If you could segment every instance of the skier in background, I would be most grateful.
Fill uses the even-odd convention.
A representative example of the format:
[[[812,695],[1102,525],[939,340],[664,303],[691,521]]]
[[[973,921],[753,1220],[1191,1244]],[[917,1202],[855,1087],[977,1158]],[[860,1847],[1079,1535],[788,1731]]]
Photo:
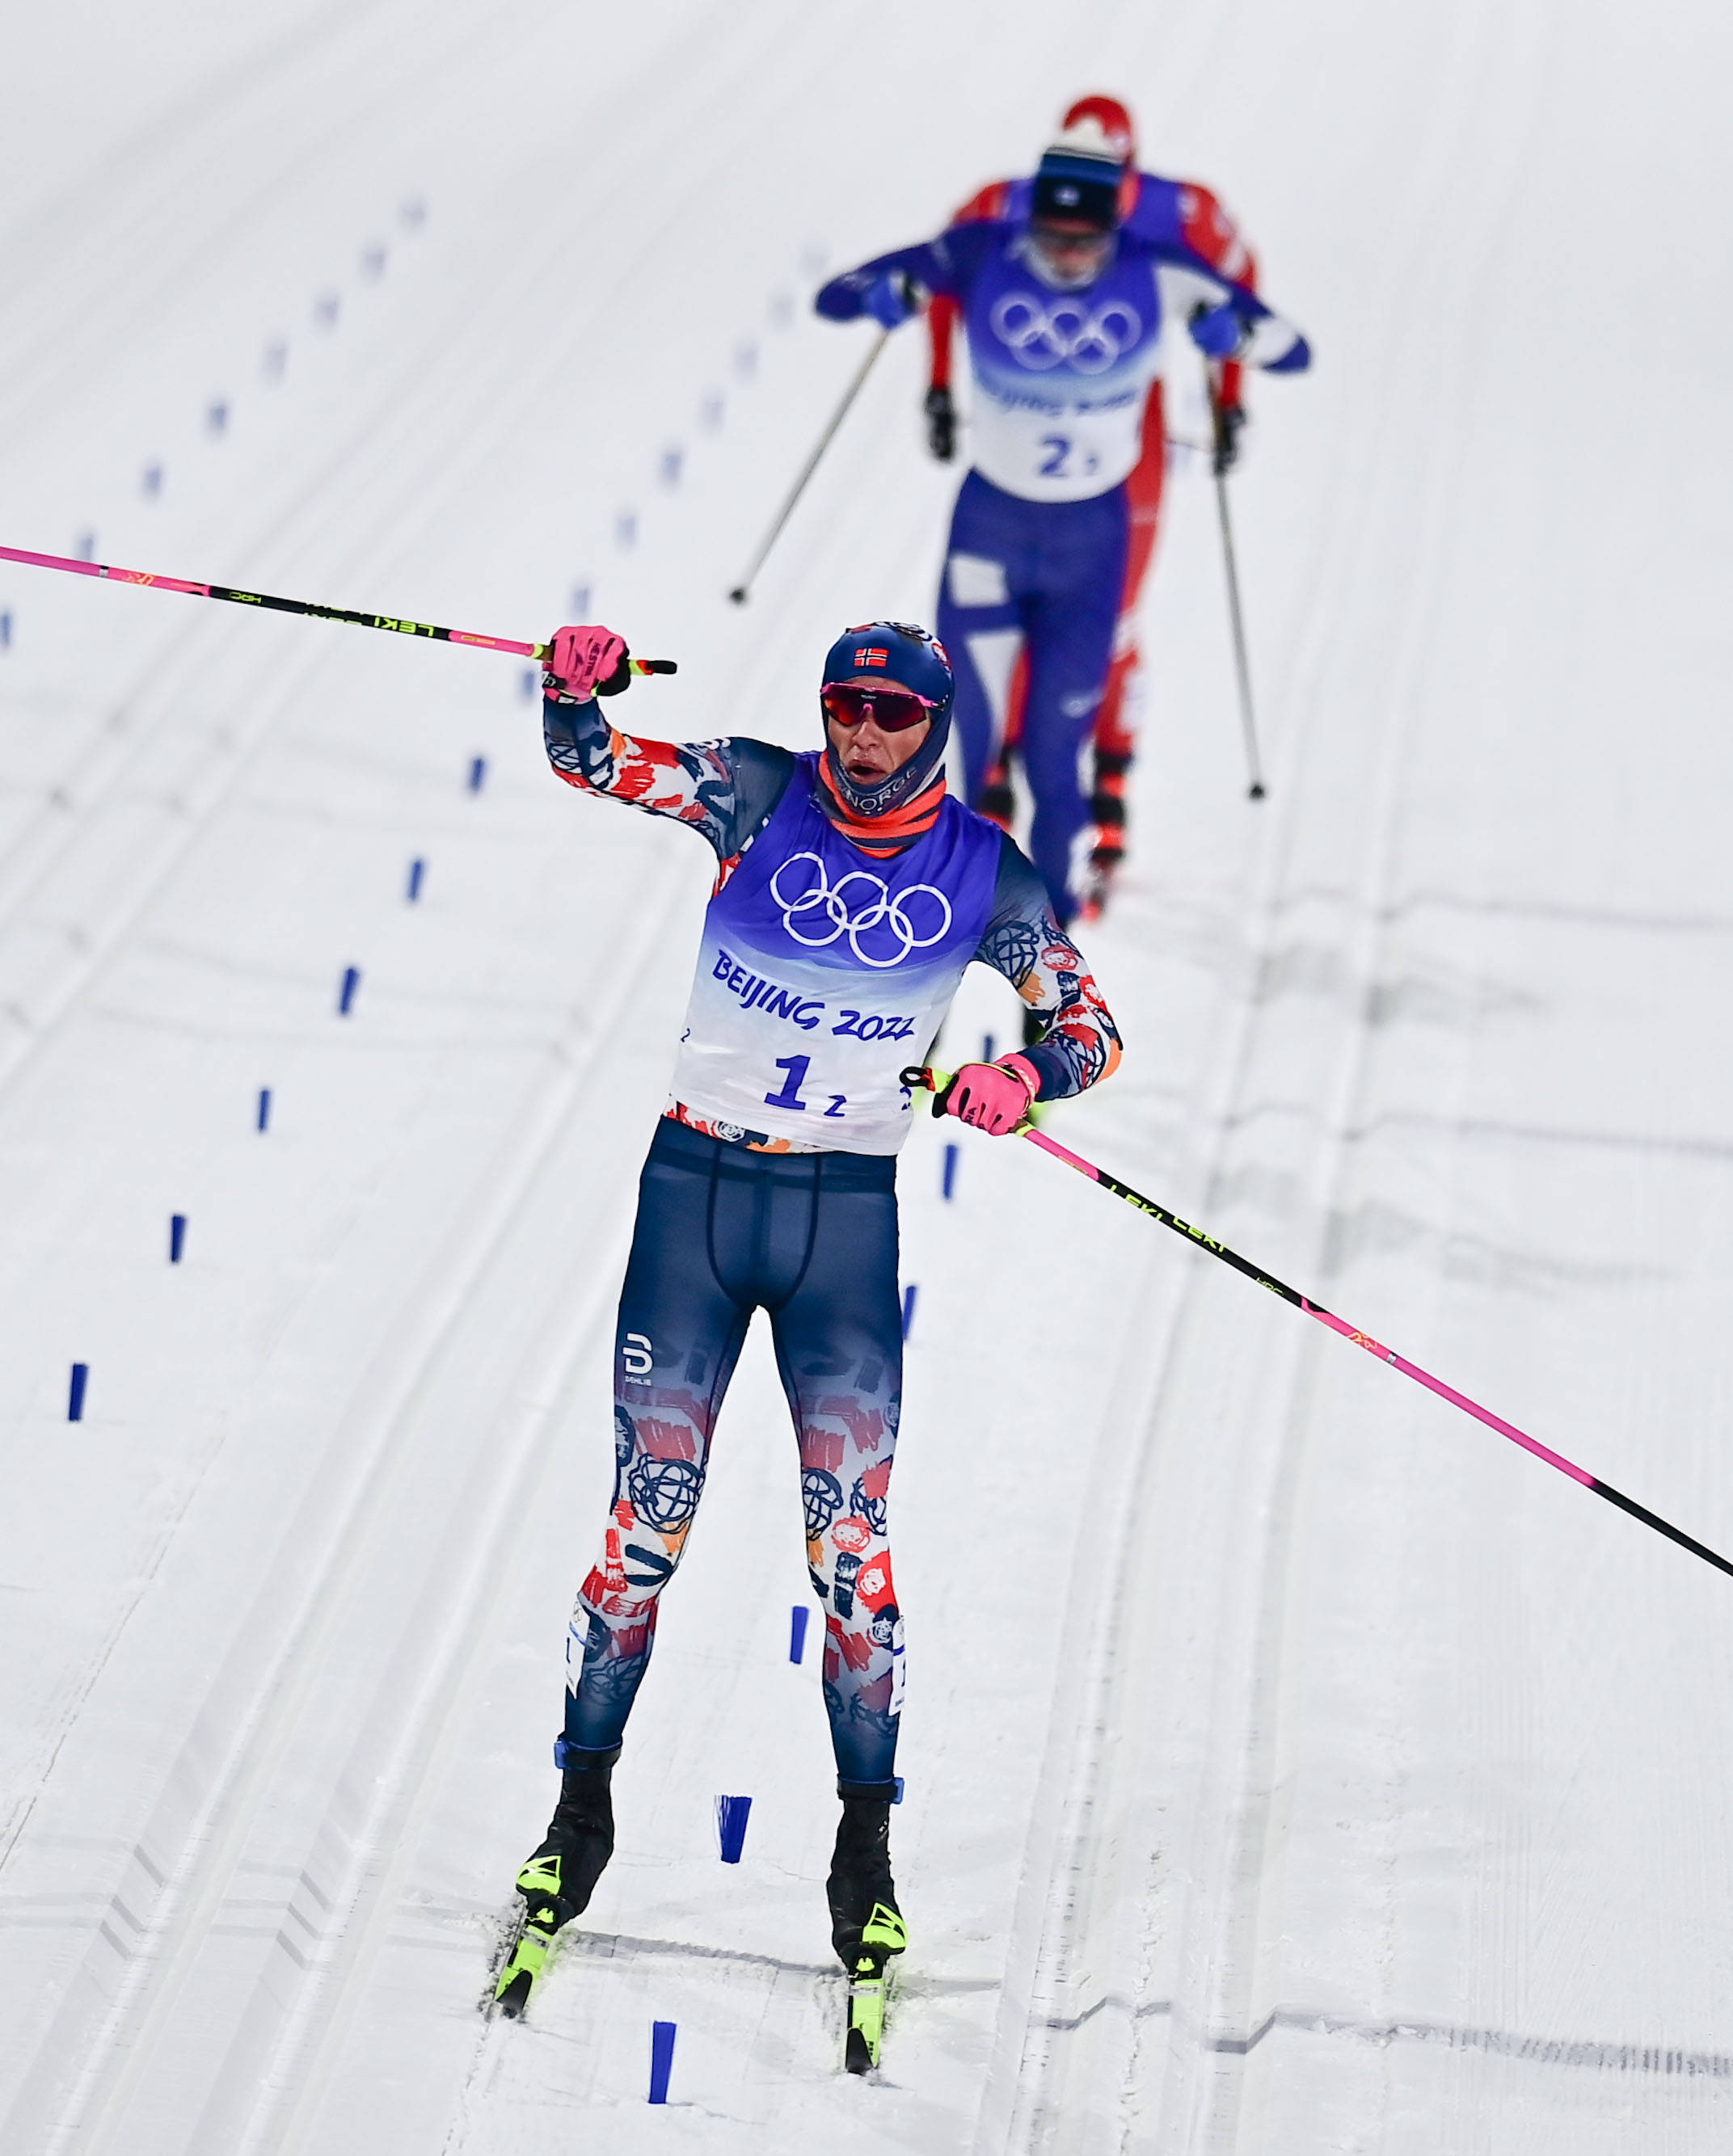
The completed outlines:
[[[1124,850],[1126,781],[1136,748],[1136,686],[1142,664],[1136,634],[1136,609],[1157,539],[1168,449],[1163,382],[1158,377],[1149,389],[1140,456],[1126,481],[1130,526],[1110,670],[1093,735],[1092,845],[1086,916],[1100,911]],[[1257,292],[1257,264],[1251,250],[1216,197],[1199,184],[1138,171],[1136,131],[1129,109],[1117,99],[1093,94],[1077,100],[1062,116],[1062,132],[1098,126],[1104,146],[1123,167],[1121,206],[1127,230],[1185,245],[1249,295]],[[953,340],[959,311],[953,298],[935,294],[928,309],[931,355],[925,412],[929,446],[935,459],[949,462],[955,454],[957,417],[951,387]],[[1021,654],[1013,670],[1003,743],[988,773],[980,806],[1008,829],[1016,814],[1010,758],[1021,739],[1027,677],[1026,654]],[[1247,415],[1242,399],[1242,364],[1232,359],[1223,364],[1216,392],[1213,469],[1221,475],[1233,469]],[[1029,180],[1000,180],[983,187],[954,214],[952,224],[1011,216],[1031,188]]]
[[[798,1439],[810,1580],[825,1614],[823,1685],[843,1809],[827,1888],[834,1946],[853,1980],[848,2061],[858,2071],[877,2057],[885,1960],[905,1944],[887,1850],[905,1662],[887,1526],[887,1495],[900,1414],[902,1343],[894,1162],[913,1116],[903,1067],[921,1063],[971,959],[1007,978],[1039,1021],[1039,1045],[962,1070],[934,1106],[995,1136],[1013,1132],[1035,1102],[1073,1095],[1111,1073],[1121,1053],[1113,1023],[1032,868],[1007,834],[947,793],[944,761],[954,689],[945,649],[923,629],[882,620],[843,633],[826,655],[820,694],[823,748],[802,754],[741,737],[681,746],[633,738],[613,728],[594,699],[629,685],[626,644],[604,627],[563,628],[553,639],[544,680],[544,735],[553,770],[573,787],[690,826],[718,861],[669,1101],[646,1158],[615,1341],[615,1487],[599,1554],[580,1592],[558,1763],[563,1791],[546,1838],[518,1876],[527,1917],[495,1994],[508,2014],[522,2011],[557,1928],[584,1909],[615,1842],[609,1777],[653,1644],[659,1596],[678,1564],[702,1492],[713,1427],[755,1307],[766,1308]]]
[[[1023,683],[1021,757],[1034,800],[1030,847],[1061,922],[1069,922],[1084,901],[1072,855],[1092,818],[1077,767],[1108,690],[1128,574],[1135,562],[1136,473],[1149,469],[1148,433],[1178,322],[1208,360],[1295,372],[1310,363],[1306,341],[1246,285],[1225,277],[1185,239],[1126,221],[1141,194],[1097,115],[1087,115],[1046,153],[1031,182],[1009,189],[998,214],[955,223],[935,240],[877,257],[827,283],[815,302],[821,316],[844,321],[867,312],[891,329],[937,297],[954,301],[965,327],[974,380],[973,463],[954,505],[938,622],[957,670],[957,716],[971,804],[983,806],[989,773],[1004,742],[1020,660]]]

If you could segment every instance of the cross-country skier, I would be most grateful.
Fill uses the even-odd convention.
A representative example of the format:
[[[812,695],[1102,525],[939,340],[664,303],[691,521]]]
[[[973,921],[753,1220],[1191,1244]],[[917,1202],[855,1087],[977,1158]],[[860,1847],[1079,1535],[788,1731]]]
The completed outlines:
[[[528,1919],[497,1986],[507,2011],[521,2011],[554,1930],[584,1908],[614,1845],[609,1776],[653,1642],[659,1597],[679,1563],[701,1494],[714,1424],[754,1309],[766,1308],[798,1440],[810,1579],[825,1613],[823,1683],[843,1808],[827,1887],[834,1946],[854,1980],[849,2062],[858,2071],[876,2056],[884,1962],[905,1943],[888,1856],[888,1822],[905,1663],[885,1508],[899,1418],[902,1341],[894,1166],[913,1113],[901,1070],[923,1060],[971,959],[1000,972],[1041,1022],[1038,1044],[959,1071],[942,1108],[994,1136],[1013,1132],[1035,1101],[1071,1096],[1112,1072],[1121,1051],[1113,1020],[1031,865],[1005,833],[948,793],[944,765],[955,685],[944,647],[924,629],[881,620],[844,633],[826,654],[820,687],[823,748],[802,755],[743,737],[676,746],[617,732],[594,700],[629,685],[626,644],[605,627],[565,627],[553,638],[544,677],[544,734],[553,770],[573,787],[688,825],[709,844],[719,862],[667,1106],[646,1158],[616,1334],[615,1487],[599,1555],[582,1588],[573,1628],[581,1639],[558,1748],[563,1791],[546,1838],[518,1876]]]
[[[1099,911],[1125,850],[1125,783],[1135,752],[1135,688],[1141,669],[1135,613],[1157,539],[1169,447],[1163,384],[1159,376],[1148,390],[1139,459],[1126,480],[1129,530],[1111,663],[1093,737],[1093,838],[1085,914]],[[1135,126],[1128,108],[1117,99],[1093,94],[1077,100],[1062,117],[1064,138],[1095,141],[1121,166],[1121,207],[1127,231],[1185,245],[1244,293],[1257,294],[1257,266],[1252,251],[1216,198],[1200,184],[1139,171]],[[924,408],[930,450],[942,462],[954,456],[957,419],[950,380],[957,301],[936,293],[927,311],[932,357]],[[1011,675],[1003,743],[989,771],[980,806],[1009,828],[1015,809],[1010,753],[1021,741],[1027,664],[1021,655]],[[1246,419],[1240,362],[1223,364],[1216,393],[1214,469],[1223,475],[1235,466]],[[953,215],[953,224],[1017,216],[1026,203],[1033,182],[999,180],[981,189]]]
[[[1030,848],[1062,923],[1079,905],[1072,855],[1092,816],[1079,781],[1079,759],[1107,690],[1134,532],[1133,477],[1143,458],[1149,390],[1165,368],[1179,323],[1209,360],[1295,372],[1310,363],[1306,341],[1248,289],[1224,277],[1181,237],[1157,235],[1125,221],[1132,182],[1097,120],[1088,118],[1046,153],[1027,191],[1011,191],[1000,214],[954,224],[935,240],[877,257],[827,283],[815,300],[819,313],[841,321],[866,313],[894,328],[936,295],[956,302],[966,330],[974,382],[973,462],[954,505],[938,622],[957,671],[957,711],[970,803],[979,805],[1004,732],[1017,660],[1026,666],[1021,752],[1035,805]]]

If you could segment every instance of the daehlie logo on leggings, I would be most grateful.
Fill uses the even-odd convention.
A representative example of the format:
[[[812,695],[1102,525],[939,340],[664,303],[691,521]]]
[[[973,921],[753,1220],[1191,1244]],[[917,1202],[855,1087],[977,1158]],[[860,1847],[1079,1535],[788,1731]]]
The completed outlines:
[[[856,958],[866,967],[882,969],[899,965],[914,952],[938,943],[952,927],[953,912],[945,894],[932,885],[915,883],[893,894],[885,880],[868,870],[850,870],[831,886],[822,856],[805,850],[789,855],[770,876],[769,891],[782,910],[783,925],[793,940],[808,948],[825,948],[846,935]],[[811,865],[803,886],[797,868],[802,863]],[[873,938],[872,948],[864,947],[863,937]]]

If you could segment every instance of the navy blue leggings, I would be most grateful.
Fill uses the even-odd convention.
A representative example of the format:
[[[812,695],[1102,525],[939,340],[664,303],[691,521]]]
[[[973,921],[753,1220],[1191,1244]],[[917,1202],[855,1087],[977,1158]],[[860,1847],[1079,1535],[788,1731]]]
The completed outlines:
[[[964,754],[969,803],[978,806],[985,776],[1005,730],[1010,670],[1018,650],[1026,651],[1028,671],[1021,752],[1035,804],[1029,850],[1062,923],[1077,910],[1068,888],[1072,843],[1091,819],[1091,806],[1080,783],[1079,762],[1106,690],[1122,597],[1130,525],[1125,486],[1077,502],[1038,502],[1009,495],[972,470],[964,480],[955,504],[938,605],[938,629],[956,674],[955,720]]]
[[[579,1596],[589,1621],[581,1662],[568,1686],[563,1759],[576,1764],[617,1748],[653,1645],[659,1594],[677,1567],[702,1495],[713,1428],[755,1308],[769,1311],[779,1369],[798,1436],[810,1579],[825,1612],[823,1688],[841,1781],[874,1791],[892,1781],[902,1685],[902,1626],[892,1575],[885,1507],[900,1409],[902,1340],[894,1158],[843,1153],[774,1155],[747,1152],[665,1118],[659,1125],[642,1172],[634,1241],[620,1306],[615,1364],[616,1479],[603,1550]]]

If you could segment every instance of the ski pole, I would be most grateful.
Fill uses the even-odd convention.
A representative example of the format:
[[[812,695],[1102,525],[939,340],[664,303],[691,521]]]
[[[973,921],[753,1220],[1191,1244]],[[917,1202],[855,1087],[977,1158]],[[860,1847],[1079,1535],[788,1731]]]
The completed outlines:
[[[1016,1133],[1282,1299],[1496,1431],[1588,1490],[1726,1573],[1733,1574],[1733,1563],[1638,1503],[1268,1273],[1205,1232],[1065,1147],[1026,1122]],[[900,1082],[913,1089],[927,1088],[940,1096],[951,1082],[951,1073],[915,1066],[902,1070]]]
[[[1221,529],[1242,721],[1250,776],[1248,798],[1262,799],[1266,791],[1262,776],[1236,557],[1230,515],[1226,474],[1221,464],[1221,453],[1226,445],[1225,424],[1211,368],[1206,363],[1203,374],[1211,413],[1217,507]]]
[[[882,329],[845,393],[780,510],[743,579],[728,594],[736,605],[744,603],[755,578],[825,452],[857,396],[889,338],[890,331]]]
[[[383,616],[75,559],[0,547],[0,558],[28,565],[349,624],[372,629],[494,650],[537,660],[547,655],[548,645],[506,639],[392,617]],[[668,660],[630,660],[634,675],[675,674],[677,663]]]

